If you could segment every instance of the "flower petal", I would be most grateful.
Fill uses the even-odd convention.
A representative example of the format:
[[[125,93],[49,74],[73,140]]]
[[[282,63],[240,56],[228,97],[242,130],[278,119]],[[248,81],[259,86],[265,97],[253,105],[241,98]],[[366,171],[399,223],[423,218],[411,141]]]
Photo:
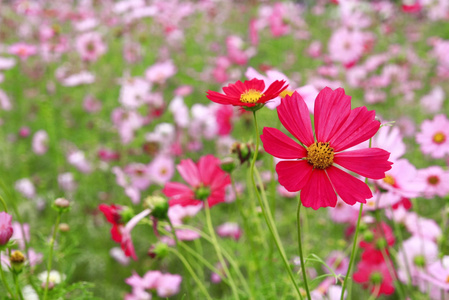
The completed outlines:
[[[193,195],[193,193],[189,187],[184,184],[176,182],[167,182],[162,192],[168,197],[177,197],[177,196],[186,194],[187,195]]]
[[[344,171],[336,167],[332,166],[326,169],[328,175],[332,184],[340,198],[348,204],[353,205],[357,202],[366,203],[366,199],[372,198],[372,193],[368,185],[363,182],[355,177]]]
[[[278,81],[280,80],[276,80],[270,85],[259,100],[258,103],[264,103],[274,98],[278,97],[281,92],[285,90],[288,86],[284,80]]]
[[[310,178],[305,186],[302,190],[300,195],[302,204],[306,207],[310,207],[316,210],[322,207],[335,207],[337,202],[337,197],[331,183],[324,170],[317,169],[313,169]]]
[[[317,141],[320,142],[329,142],[332,137],[336,133],[347,118],[351,110],[351,97],[346,95],[344,89],[340,88],[333,90],[327,87],[325,87],[318,95],[315,102],[314,115],[315,132]]]
[[[371,179],[383,179],[385,176],[385,172],[391,169],[392,163],[388,161],[390,153],[382,149],[376,148],[369,148],[365,149],[336,153],[334,157],[334,163],[339,165],[345,168],[362,176],[367,177]]]
[[[307,146],[310,146],[314,141],[311,123],[309,113],[306,104],[300,95],[296,92],[294,92],[291,97],[287,95],[284,99],[283,98],[281,104],[277,108],[278,115],[281,122],[286,129],[302,143]]]
[[[296,161],[283,161],[279,162],[276,166],[276,171],[278,175],[278,179],[280,184],[285,187],[288,191],[292,192],[296,192],[304,188],[307,183],[312,172],[313,168],[307,161],[303,160]]]
[[[190,159],[184,159],[186,160],[181,160],[180,164],[177,167],[177,169],[180,174],[185,181],[192,186],[195,187],[199,186],[200,182],[200,175],[198,170],[198,166]]]
[[[331,138],[329,141],[333,148],[335,152],[339,152],[354,146],[367,140],[373,136],[378,130],[380,126],[380,122],[375,119],[375,111],[368,111],[366,107],[359,107],[354,109],[350,112],[349,116],[339,129]]]
[[[199,159],[198,164],[199,178],[200,182],[207,186],[211,183],[215,172],[219,169],[220,161],[219,159],[210,154],[205,156],[204,156]]]
[[[265,151],[274,156],[279,158],[286,159],[295,159],[302,158],[307,156],[307,150],[278,129],[266,127],[263,129],[263,133],[260,137],[263,143]]]

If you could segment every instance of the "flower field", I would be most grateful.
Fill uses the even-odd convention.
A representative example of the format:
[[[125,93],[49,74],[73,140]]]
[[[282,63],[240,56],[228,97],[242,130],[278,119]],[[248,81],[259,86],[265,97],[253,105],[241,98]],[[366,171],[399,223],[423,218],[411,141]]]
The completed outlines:
[[[366,1],[352,0],[289,1],[173,0],[62,0],[0,0],[0,295],[0,299],[115,299],[138,300],[161,299],[377,299],[448,300],[449,296],[449,0]]]

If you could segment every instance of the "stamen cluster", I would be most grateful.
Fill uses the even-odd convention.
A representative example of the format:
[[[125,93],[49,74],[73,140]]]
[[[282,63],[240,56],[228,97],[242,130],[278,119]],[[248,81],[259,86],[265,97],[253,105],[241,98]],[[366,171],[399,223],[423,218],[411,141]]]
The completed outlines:
[[[308,147],[307,152],[307,161],[315,168],[324,170],[329,167],[333,164],[334,154],[334,149],[329,146],[329,142],[323,143],[325,142],[315,142]]]

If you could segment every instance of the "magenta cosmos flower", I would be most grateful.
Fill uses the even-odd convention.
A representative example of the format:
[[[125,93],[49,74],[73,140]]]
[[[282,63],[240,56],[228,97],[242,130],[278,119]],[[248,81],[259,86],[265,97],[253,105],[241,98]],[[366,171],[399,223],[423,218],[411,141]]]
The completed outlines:
[[[288,191],[293,192],[301,190],[301,201],[304,206],[316,209],[330,206],[335,207],[337,202],[337,194],[348,204],[353,205],[357,202],[364,203],[373,196],[371,190],[365,183],[341,169],[342,168],[372,179],[382,179],[390,168],[392,163],[388,161],[389,155],[387,151],[377,148],[369,148],[350,151],[346,150],[372,137],[379,130],[380,122],[375,119],[375,111],[369,111],[364,107],[359,107],[351,110],[351,97],[345,94],[343,89],[339,88],[334,91],[326,86],[317,96],[314,111],[314,122],[315,134],[312,129],[309,113],[305,102],[299,94],[295,92],[291,97],[287,95],[277,109],[279,118],[284,127],[300,142],[300,145],[278,129],[265,127],[261,138],[264,145],[265,151],[276,157],[289,160],[279,162],[276,167],[279,181]]]
[[[168,182],[164,187],[163,192],[169,199],[169,205],[172,206],[178,204],[182,206],[193,205],[197,205],[207,200],[209,207],[225,201],[225,192],[226,188],[230,183],[230,178],[220,167],[221,161],[212,155],[207,155],[200,158],[198,162],[194,163],[191,159],[182,160],[177,169],[181,176],[190,186],[176,182]]]

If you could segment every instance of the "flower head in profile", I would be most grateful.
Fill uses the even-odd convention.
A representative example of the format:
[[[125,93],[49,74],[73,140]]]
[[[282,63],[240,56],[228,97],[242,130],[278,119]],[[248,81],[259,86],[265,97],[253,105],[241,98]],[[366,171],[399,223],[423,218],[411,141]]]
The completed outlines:
[[[326,87],[317,96],[314,109],[314,124],[315,132],[313,132],[308,109],[305,102],[299,94],[295,92],[291,97],[287,95],[277,109],[279,118],[283,125],[300,143],[296,142],[278,129],[265,127],[261,138],[264,145],[265,151],[276,157],[287,160],[278,163],[276,169],[280,183],[290,192],[301,191],[301,201],[304,206],[316,209],[329,206],[336,207],[338,194],[347,204],[353,205],[357,202],[364,203],[373,195],[367,184],[346,172],[343,168],[359,175],[374,179],[382,179],[390,168],[392,163],[388,161],[389,155],[387,151],[377,148],[371,148],[348,151],[344,151],[370,138],[379,130],[380,122],[375,119],[375,112],[362,107],[351,109],[351,98],[340,88],[333,90]]]
[[[230,183],[230,177],[220,167],[221,161],[212,155],[207,155],[200,158],[197,164],[190,159],[183,160],[176,168],[188,185],[176,182],[168,182],[164,187],[163,192],[169,199],[169,205],[173,206],[178,204],[184,206],[201,204],[206,199],[209,207],[225,201],[226,188]]]
[[[236,106],[243,106],[248,108],[253,107],[261,108],[266,102],[279,96],[279,94],[285,90],[288,86],[284,80],[275,80],[265,91],[265,85],[264,81],[255,78],[244,82],[238,81],[234,84],[230,84],[226,87],[223,87],[224,94],[209,90],[208,93],[207,98],[212,101],[221,104],[228,104]]]

